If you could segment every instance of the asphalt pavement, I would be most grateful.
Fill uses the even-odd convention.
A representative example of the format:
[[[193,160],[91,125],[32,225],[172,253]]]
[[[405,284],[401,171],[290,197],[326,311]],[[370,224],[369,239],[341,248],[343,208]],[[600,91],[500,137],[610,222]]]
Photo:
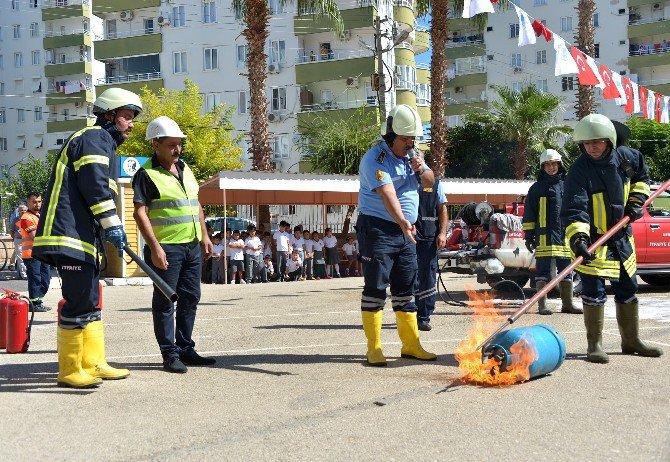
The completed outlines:
[[[642,285],[640,296],[643,306],[642,336],[667,351],[660,360],[620,355],[616,320],[606,319],[604,344],[612,359],[606,366],[584,362],[586,342],[582,315],[555,314],[549,317],[530,314],[520,318],[518,325],[545,323],[555,327],[565,339],[569,355],[561,368],[548,376],[508,387],[483,387],[463,383],[452,353],[472,322],[471,308],[440,303],[432,321],[433,330],[422,334],[423,346],[439,355],[438,361],[426,363],[400,357],[400,345],[389,304],[384,313],[383,344],[390,365],[385,369],[364,366],[365,340],[361,327],[359,305],[362,278],[337,280],[226,286],[205,285],[194,332],[197,350],[218,360],[214,367],[190,367],[186,375],[164,373],[152,330],[150,287],[121,286],[104,288],[107,355],[110,362],[132,369],[129,379],[106,382],[96,390],[70,390],[56,387],[56,313],[37,313],[29,353],[13,355],[0,352],[0,446],[3,460],[283,460],[367,460],[662,461],[670,460],[670,315],[670,293]],[[446,283],[455,298],[463,301],[465,286],[483,289],[472,277],[449,276]],[[60,296],[58,288],[48,293],[45,303],[55,307]],[[500,308],[502,315],[512,313],[511,308]],[[558,309],[558,299],[549,304]]]

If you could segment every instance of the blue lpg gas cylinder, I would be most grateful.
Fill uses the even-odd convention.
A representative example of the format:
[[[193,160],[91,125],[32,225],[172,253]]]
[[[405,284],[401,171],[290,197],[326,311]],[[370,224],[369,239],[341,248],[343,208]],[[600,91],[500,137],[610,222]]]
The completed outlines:
[[[510,347],[523,338],[528,342],[533,344],[539,357],[529,367],[530,379],[551,373],[560,367],[566,358],[566,349],[564,341],[557,331],[549,326],[540,324],[532,326],[516,328],[501,332],[493,338],[483,350],[483,361],[492,357],[500,362],[500,371],[504,372],[508,366],[512,365],[517,358],[510,351]]]

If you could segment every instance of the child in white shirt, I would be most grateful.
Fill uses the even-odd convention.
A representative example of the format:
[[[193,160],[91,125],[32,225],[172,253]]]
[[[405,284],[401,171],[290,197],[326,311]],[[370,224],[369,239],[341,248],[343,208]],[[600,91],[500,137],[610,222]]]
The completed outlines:
[[[314,266],[314,275],[316,280],[326,276],[325,269],[324,250],[324,242],[320,239],[318,231],[314,231],[312,234],[313,262]]]
[[[253,225],[249,225],[247,229],[248,235],[245,241],[245,255],[246,277],[246,283],[257,282],[260,280],[260,267],[262,263],[262,244],[260,239],[256,234],[256,227]]]
[[[224,246],[221,239],[221,233],[217,231],[212,237],[213,248],[212,261],[212,284],[223,284],[224,266],[224,262],[223,258]]]
[[[288,260],[287,264],[285,280],[290,281],[295,281],[301,279],[302,271],[302,261],[299,257],[299,254],[297,250],[293,250],[291,255],[291,259]]]
[[[342,245],[342,249],[345,255],[345,257],[348,263],[345,272],[345,276],[353,276],[354,272],[354,266],[355,262],[353,254],[354,249],[353,242],[353,238],[349,235],[346,240],[345,244]]]
[[[244,277],[244,249],[245,245],[243,240],[241,239],[239,230],[235,230],[229,243],[230,253],[231,284],[235,284],[236,277],[239,278],[239,284],[246,284]]]
[[[296,226],[294,229],[294,233],[290,237],[289,241],[292,251],[297,251],[299,257],[302,262],[305,258],[305,251],[304,246],[305,242],[302,236],[302,232],[300,227]],[[304,277],[304,265],[302,268],[303,273],[300,277]]]
[[[339,254],[337,250],[337,239],[333,234],[331,228],[326,228],[323,240],[325,251],[326,275],[325,279],[331,279],[334,277],[340,278],[339,267]]]
[[[308,230],[304,230],[303,234],[305,253],[305,257],[303,261],[304,265],[304,274],[306,279],[310,280],[314,280],[313,273],[313,242],[311,238],[311,234]]]
[[[279,273],[280,281],[283,281],[286,268],[286,263],[288,258],[288,254],[290,246],[290,234],[285,231],[289,224],[284,221],[282,221],[279,226],[279,230],[275,232],[273,237],[276,244],[276,269]]]
[[[262,263],[260,272],[261,276],[261,282],[266,283],[273,279],[275,275],[274,268],[272,262],[271,256],[267,254],[264,258],[263,265]]]

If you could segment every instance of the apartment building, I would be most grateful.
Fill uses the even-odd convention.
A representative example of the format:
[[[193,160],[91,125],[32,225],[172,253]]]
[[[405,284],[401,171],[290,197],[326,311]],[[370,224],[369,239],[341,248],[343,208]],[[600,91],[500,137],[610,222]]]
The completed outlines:
[[[467,111],[486,107],[493,94],[492,85],[504,85],[519,89],[531,84],[544,91],[564,97],[567,109],[560,117],[562,123],[574,124],[577,83],[577,75],[554,76],[555,55],[553,44],[539,37],[536,44],[518,47],[519,21],[513,8],[488,15],[488,24],[482,32],[476,29],[468,19],[462,19],[456,11],[449,23],[451,35],[447,48],[449,66],[446,96],[448,123],[452,126],[462,124],[462,115]],[[667,94],[670,89],[670,66],[670,46],[665,45],[670,38],[670,3],[647,0],[597,0],[597,9],[594,17],[595,35],[595,60],[655,91]],[[578,25],[577,0],[516,0],[516,4],[523,9],[533,18],[539,20],[569,43],[574,43]],[[596,89],[597,110],[615,120],[626,120],[627,114],[611,100],[604,100]]]

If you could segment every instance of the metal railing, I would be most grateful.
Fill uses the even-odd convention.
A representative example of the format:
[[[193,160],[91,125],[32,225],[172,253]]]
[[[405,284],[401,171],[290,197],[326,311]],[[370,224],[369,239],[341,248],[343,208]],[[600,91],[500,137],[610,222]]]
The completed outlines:
[[[51,31],[44,31],[44,37],[57,37],[70,35],[85,34],[89,34],[91,31],[82,28],[80,29],[65,30]]]
[[[488,101],[486,97],[483,97],[479,96],[481,97],[459,98],[447,98],[445,102],[447,106],[448,105],[452,105],[472,103],[476,103]]]
[[[56,88],[55,86],[50,85],[47,89],[47,94],[50,94],[57,93]],[[80,91],[90,91],[92,90],[92,86],[90,85],[85,85],[83,89],[81,89],[81,84],[80,86]]]
[[[301,105],[301,112],[326,111],[330,110],[351,109],[366,107],[374,107],[378,105],[377,96],[372,95],[360,100],[345,100],[347,101],[336,100],[329,102],[316,103],[309,105]]]
[[[106,31],[104,35],[95,35],[95,40],[109,40],[121,38],[125,38],[157,34],[161,31],[156,27],[152,28],[130,31],[118,32],[114,32],[110,33]]]
[[[59,7],[63,7],[75,5],[89,5],[91,0],[43,0],[42,6],[48,8]]]
[[[394,2],[393,2],[395,6],[403,6],[411,9],[414,10],[414,1],[410,0],[394,0]]]
[[[299,50],[296,60],[296,64],[319,62],[343,60],[364,57],[372,57],[371,52],[367,50],[329,50],[322,52],[317,49],[305,54],[304,50]]]
[[[477,65],[466,68],[464,67],[462,68],[453,68],[447,69],[453,71],[455,75],[466,75],[486,72],[486,65]]]
[[[446,48],[454,48],[473,45],[478,44],[483,44],[484,40],[480,38],[474,39],[465,38],[465,40],[461,40],[457,41],[453,40],[452,41],[448,41],[446,45]]]
[[[670,52],[670,42],[666,42],[665,44],[661,43],[649,44],[639,44],[637,50],[629,50],[629,56],[641,56],[646,55],[659,54],[663,53]]]
[[[80,62],[89,62],[92,60],[87,56],[81,56],[77,57],[65,57],[64,59],[60,57],[55,57],[50,60],[46,61],[45,64],[50,65],[64,64]]]
[[[97,85],[102,85],[119,83],[140,81],[153,80],[160,79],[162,74],[159,72],[150,72],[148,73],[142,73],[129,75],[115,76],[110,76],[103,79],[98,79]]]
[[[650,80],[636,82],[640,85],[645,86],[650,86],[666,84],[670,83],[670,79],[660,79],[658,80]]]
[[[643,18],[638,15],[632,15],[629,19],[629,25],[639,25],[646,24],[663,21],[667,21],[668,19],[669,18],[662,17],[658,18],[650,17],[645,17]]]

